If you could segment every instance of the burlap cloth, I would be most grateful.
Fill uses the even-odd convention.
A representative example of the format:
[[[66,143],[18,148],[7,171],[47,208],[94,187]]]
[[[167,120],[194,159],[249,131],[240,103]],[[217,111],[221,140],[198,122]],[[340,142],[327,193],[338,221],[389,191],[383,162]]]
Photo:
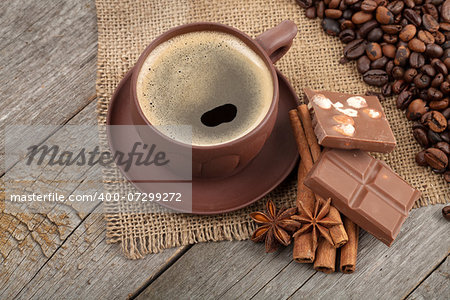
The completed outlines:
[[[306,19],[303,11],[294,0],[211,0],[185,1],[154,0],[150,1],[96,0],[98,19],[98,72],[97,76],[98,120],[100,124],[104,124],[111,95],[121,79],[134,64],[142,50],[157,36],[170,28],[181,24],[199,21],[215,21],[233,26],[251,35],[255,36],[287,19],[293,20],[299,26],[299,33],[287,55],[278,62],[277,66],[289,80],[300,96],[302,87],[331,90],[352,93],[365,93],[369,87],[363,83],[354,63],[343,65],[337,63],[342,54],[342,45],[338,39],[324,35],[319,20]],[[285,205],[293,205],[296,192],[295,176],[290,176],[285,182],[263,199],[251,206],[232,213],[213,216],[202,216],[164,213],[138,214],[123,214],[119,212],[121,206],[127,203],[107,204],[107,240],[112,243],[121,242],[125,255],[133,259],[140,258],[149,253],[155,253],[167,248],[199,242],[227,240],[241,240],[249,238],[255,226],[248,216],[249,212],[263,209],[267,198],[272,198],[278,206]],[[406,120],[404,114],[395,108],[394,99],[390,98],[383,103],[384,108],[398,143],[396,150],[386,155],[374,154],[386,161],[397,173],[423,193],[414,207],[437,203],[446,203],[450,197],[450,188],[440,175],[433,174],[429,169],[416,166],[413,155],[421,149],[413,139],[410,122]],[[106,191],[126,193],[135,189],[125,181],[116,168],[105,172]],[[101,133],[101,140],[105,142],[105,136]]]

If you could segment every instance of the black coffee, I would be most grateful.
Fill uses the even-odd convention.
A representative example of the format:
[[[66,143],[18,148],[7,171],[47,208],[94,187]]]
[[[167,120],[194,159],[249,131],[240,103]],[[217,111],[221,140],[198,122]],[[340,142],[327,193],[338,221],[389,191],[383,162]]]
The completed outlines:
[[[267,113],[273,99],[273,82],[270,70],[256,53],[237,37],[225,33],[209,31],[200,31],[181,35],[164,42],[153,50],[144,63],[138,77],[137,92],[139,103],[147,119],[164,134],[178,141],[195,145],[215,145],[234,140],[248,133],[258,125]]]

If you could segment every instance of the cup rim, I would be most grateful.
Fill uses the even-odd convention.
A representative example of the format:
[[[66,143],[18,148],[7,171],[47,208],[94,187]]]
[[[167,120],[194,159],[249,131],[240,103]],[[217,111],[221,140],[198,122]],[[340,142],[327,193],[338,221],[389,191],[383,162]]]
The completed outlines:
[[[195,22],[176,26],[166,31],[153,40],[140,55],[138,60],[134,66],[131,81],[131,94],[135,106],[138,113],[144,122],[153,129],[156,133],[169,140],[180,147],[188,147],[192,149],[205,150],[210,150],[221,149],[234,146],[241,143],[249,138],[258,134],[261,129],[269,122],[270,117],[274,112],[278,104],[277,101],[279,92],[278,85],[278,77],[273,63],[268,55],[260,45],[252,38],[245,33],[233,27],[223,24],[215,22]],[[194,145],[178,141],[164,134],[152,125],[143,112],[138,100],[137,93],[137,80],[143,64],[148,56],[157,46],[173,37],[177,36],[179,31],[183,31],[181,34],[198,31],[208,31],[219,31],[231,34],[237,37],[245,43],[257,54],[263,59],[271,74],[273,86],[273,95],[271,103],[268,110],[262,120],[251,131],[240,137],[221,144],[211,145]],[[190,29],[186,31],[183,30]]]

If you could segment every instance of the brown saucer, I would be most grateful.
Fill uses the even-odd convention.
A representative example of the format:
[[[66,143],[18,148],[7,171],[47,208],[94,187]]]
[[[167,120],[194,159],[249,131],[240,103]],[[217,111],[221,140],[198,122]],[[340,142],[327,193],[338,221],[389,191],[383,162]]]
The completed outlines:
[[[277,120],[271,135],[258,155],[247,167],[237,174],[229,177],[216,179],[192,179],[192,213],[199,214],[218,214],[233,211],[247,206],[258,200],[271,191],[282,182],[293,169],[298,159],[298,154],[295,140],[292,136],[291,128],[288,116],[288,111],[296,107],[298,103],[298,98],[285,77],[277,70],[280,97]],[[107,117],[107,125],[132,125],[129,109],[129,95],[132,70],[130,70],[119,84],[110,102]],[[116,150],[118,144],[141,140],[136,131],[134,136],[113,136],[108,133],[108,138],[111,149]],[[131,181],[141,193],[150,193],[152,190],[151,186],[155,182]],[[133,166],[126,172],[119,167],[126,178],[138,178],[133,176]],[[169,202],[159,202],[163,205],[176,210],[179,210]]]

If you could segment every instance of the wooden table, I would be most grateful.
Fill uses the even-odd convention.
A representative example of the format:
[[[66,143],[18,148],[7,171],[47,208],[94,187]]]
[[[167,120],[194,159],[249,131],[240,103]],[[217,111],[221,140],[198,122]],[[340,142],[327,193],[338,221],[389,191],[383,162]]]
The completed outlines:
[[[175,248],[135,261],[126,259],[122,253],[120,244],[106,244],[105,239],[105,222],[99,206],[95,206],[89,213],[68,212],[64,231],[50,215],[37,214],[32,218],[6,213],[0,215],[1,230],[0,259],[0,299],[23,298],[45,299],[50,298],[108,299],[132,297],[143,298],[222,298],[226,299],[257,298],[388,298],[448,298],[450,294],[449,237],[450,223],[441,216],[442,204],[413,210],[397,240],[390,249],[364,232],[361,236],[357,270],[352,276],[339,273],[328,275],[314,271],[310,265],[302,265],[291,261],[292,246],[274,254],[266,255],[262,245],[246,241],[211,242]],[[14,1],[0,1],[0,122],[2,130],[7,124],[96,124],[96,96],[95,92],[97,37],[95,4],[93,0],[65,1]],[[61,132],[57,131],[51,136],[56,139],[60,138]],[[1,170],[2,177],[11,170]],[[103,190],[99,183],[93,190]]]

